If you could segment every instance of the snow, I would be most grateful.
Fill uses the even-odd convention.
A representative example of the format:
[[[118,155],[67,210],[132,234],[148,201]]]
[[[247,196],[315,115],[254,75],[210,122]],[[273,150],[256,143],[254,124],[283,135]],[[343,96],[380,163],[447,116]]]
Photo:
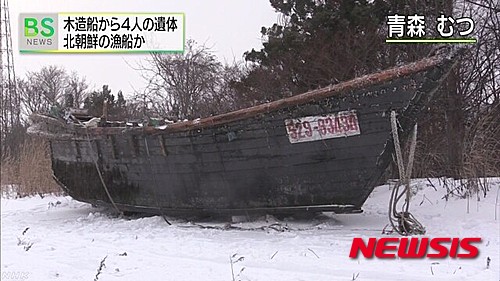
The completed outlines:
[[[15,199],[1,198],[1,260],[2,280],[95,280],[101,261],[106,258],[97,280],[234,280],[254,280],[484,280],[499,280],[500,242],[500,179],[490,179],[490,190],[486,197],[474,195],[470,200],[452,197],[447,200],[442,198],[446,193],[441,180],[432,180],[433,186],[423,179],[413,181],[417,191],[413,197],[411,211],[427,229],[426,237],[482,237],[482,243],[476,245],[480,253],[476,259],[367,259],[363,257],[352,259],[348,257],[353,237],[388,237],[381,232],[388,222],[387,215],[390,186],[384,185],[376,188],[364,206],[365,213],[346,215],[327,214],[311,219],[290,219],[278,221],[271,217],[231,224],[237,228],[222,229],[228,222],[221,220],[192,223],[182,219],[168,218],[172,225],[168,225],[161,217],[118,217],[105,210],[65,197],[46,196]],[[492,260],[488,269],[485,263],[488,257]]]

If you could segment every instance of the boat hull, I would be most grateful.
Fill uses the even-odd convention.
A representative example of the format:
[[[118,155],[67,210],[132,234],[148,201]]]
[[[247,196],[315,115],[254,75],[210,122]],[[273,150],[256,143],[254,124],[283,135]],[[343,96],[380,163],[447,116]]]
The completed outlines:
[[[70,196],[78,200],[98,205],[111,206],[111,198],[121,211],[142,212],[160,214],[215,214],[282,213],[304,211],[333,211],[339,213],[357,213],[375,186],[381,182],[383,174],[390,163],[393,150],[391,135],[390,112],[396,110],[401,127],[400,135],[404,141],[445,75],[451,67],[452,61],[448,60],[411,75],[397,76],[384,83],[377,83],[358,89],[351,89],[329,97],[312,98],[304,102],[261,110],[258,114],[212,125],[196,126],[196,122],[184,130],[123,128],[99,128],[95,130],[84,128],[71,128],[65,137],[55,137],[50,140],[54,177]],[[314,120],[348,112],[355,115],[357,131],[343,136],[313,138],[303,132],[304,139],[297,141],[292,138],[291,120]],[[310,129],[318,136],[319,126],[312,121]]]

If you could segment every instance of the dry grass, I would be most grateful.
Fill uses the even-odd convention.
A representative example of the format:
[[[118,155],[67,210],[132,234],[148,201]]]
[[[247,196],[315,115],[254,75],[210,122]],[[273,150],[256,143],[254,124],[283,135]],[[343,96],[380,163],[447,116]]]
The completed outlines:
[[[0,183],[2,187],[2,191],[10,185],[14,185],[19,182],[18,181],[18,169],[19,163],[13,158],[9,156],[7,156],[1,161],[0,172],[1,177],[0,178]]]
[[[52,176],[51,163],[48,143],[42,139],[36,138],[30,138],[25,141],[21,147],[20,154],[18,159],[7,157],[2,161],[1,170],[2,175],[1,179],[2,193],[8,193],[17,197],[22,197],[36,195],[44,196],[44,194],[60,194],[63,192],[53,179]]]
[[[451,195],[459,196],[464,198],[474,194],[486,194],[490,188],[486,177],[500,177],[500,125],[500,105],[496,105],[491,107],[488,112],[484,112],[474,120],[471,123],[467,128],[466,135],[464,139],[464,149],[462,152],[463,162],[459,169],[459,178],[456,180],[450,180],[448,187]],[[418,144],[415,158],[414,176],[435,178],[449,175],[449,168],[445,141],[438,137],[433,138],[429,138]]]
[[[466,153],[464,153],[464,164],[461,172],[463,178],[470,179],[465,188],[469,193],[486,193],[489,189],[489,185],[485,184],[481,179],[483,177],[495,177],[500,176],[500,104],[498,104],[475,123],[466,139]]]

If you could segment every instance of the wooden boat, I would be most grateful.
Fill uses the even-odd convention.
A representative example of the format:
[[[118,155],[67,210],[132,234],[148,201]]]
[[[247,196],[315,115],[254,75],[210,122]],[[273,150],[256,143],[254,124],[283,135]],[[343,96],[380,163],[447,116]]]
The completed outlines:
[[[456,60],[457,53],[437,55],[412,63],[304,93],[299,95],[212,117],[160,126],[129,127],[124,124],[117,127],[108,122],[101,122],[95,127],[76,119],[70,122],[63,119],[42,115],[32,115],[33,124],[29,132],[49,139],[54,177],[64,190],[75,199],[97,205],[114,206],[121,211],[174,215],[179,214],[240,214],[332,211],[338,213],[357,213],[375,186],[380,183],[381,177],[392,160],[393,145],[391,137],[390,112],[396,110],[401,128],[400,135],[404,140]]]

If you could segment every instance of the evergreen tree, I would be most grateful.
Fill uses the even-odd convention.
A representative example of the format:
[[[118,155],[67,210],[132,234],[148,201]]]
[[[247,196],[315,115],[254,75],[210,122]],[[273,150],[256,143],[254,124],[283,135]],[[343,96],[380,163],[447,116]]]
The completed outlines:
[[[89,115],[96,116],[100,117],[106,115],[108,120],[123,120],[126,116],[126,102],[121,91],[118,92],[117,97],[118,97],[115,101],[115,97],[112,93],[111,95],[111,91],[107,85],[103,85],[102,91],[95,91],[89,94],[87,98],[84,101],[84,108],[89,110]],[[107,115],[104,111],[104,104],[106,103],[107,110]]]
[[[386,61],[379,58],[384,49],[384,34],[381,29],[389,9],[387,2],[379,0],[371,1],[333,0],[320,1],[310,0],[271,0],[271,4],[283,17],[282,23],[277,23],[268,28],[263,27],[261,31],[263,37],[267,39],[260,51],[253,50],[245,54],[246,60],[256,65],[249,73],[247,77],[238,85],[241,92],[257,99],[268,100],[288,96],[306,91],[310,89],[350,79],[354,77],[386,67]],[[265,93],[265,96],[259,96],[259,93]]]

